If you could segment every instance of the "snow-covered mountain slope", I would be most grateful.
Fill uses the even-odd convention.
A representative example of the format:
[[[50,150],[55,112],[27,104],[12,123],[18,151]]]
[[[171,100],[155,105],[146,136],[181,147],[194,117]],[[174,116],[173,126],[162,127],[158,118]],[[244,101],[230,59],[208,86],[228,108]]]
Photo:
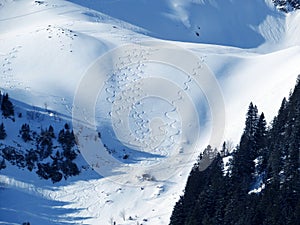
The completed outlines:
[[[207,43],[248,48],[254,48],[266,42],[270,42],[277,43],[284,33],[284,27],[285,15],[277,11],[271,0],[257,0],[253,1],[249,0],[244,1],[236,0],[214,1],[216,0],[179,0],[173,1],[169,0],[139,1],[132,0],[116,1],[86,0],[88,1],[72,0],[71,1],[79,4],[105,13],[111,16],[136,25],[145,29],[150,36],[165,39],[201,43]]]
[[[85,1],[77,0],[67,1],[57,0],[39,1],[25,0],[21,1],[1,0],[0,5],[0,89],[9,93],[11,97],[28,105],[46,109],[61,115],[59,125],[69,122],[73,107],[74,96],[88,67],[100,56],[117,46],[162,38],[168,43],[187,49],[204,61],[216,76],[224,98],[226,114],[224,140],[233,140],[236,144],[243,128],[244,118],[249,102],[253,101],[269,120],[275,115],[284,96],[288,96],[289,90],[293,87],[300,70],[298,66],[300,58],[299,35],[300,12],[296,11],[289,14],[278,12],[269,0],[221,1],[204,0],[200,1],[135,1],[131,0],[113,1]],[[147,181],[147,177],[140,179],[132,178],[136,182],[125,185],[121,182],[113,182],[111,177],[102,178],[93,171],[84,171],[78,176],[61,183],[53,185],[48,181],[42,181],[37,178],[36,174],[20,170],[11,166],[1,172],[0,182],[5,186],[0,192],[1,198],[6,200],[0,202],[0,222],[7,224],[19,224],[28,220],[33,224],[60,224],[67,222],[89,224],[113,224],[113,220],[120,224],[168,224],[172,209],[183,189],[195,156],[202,150],[195,149],[188,160],[175,170],[168,164],[161,173],[169,176],[167,180]],[[178,84],[182,90],[186,84],[174,70],[146,64],[143,72],[149,72],[151,78],[156,73]],[[169,110],[168,106],[149,101],[148,105],[160,106],[152,108],[156,116],[163,116]],[[105,133],[106,128],[99,127],[111,148],[118,147],[120,143]],[[199,116],[206,129],[201,129],[201,135],[206,136],[210,130],[209,118]],[[141,153],[131,151],[131,157],[135,157],[137,165],[148,161],[144,153],[140,159],[136,156]],[[107,102],[98,101],[99,114],[106,112]],[[134,77],[134,73],[129,69],[125,71],[128,84]],[[2,118],[10,134],[14,132],[13,125]],[[155,158],[161,165],[165,162],[163,157],[168,158],[168,154],[161,153],[162,159]],[[36,204],[29,207],[24,203],[30,198],[35,200]],[[104,93],[109,94],[111,82],[106,84]],[[126,84],[126,79],[113,89]],[[107,118],[99,117],[99,125]],[[207,108],[207,103],[198,105],[201,108]],[[134,123],[133,116],[133,127],[144,124]],[[42,204],[47,206],[45,210],[40,208]],[[53,123],[46,119],[45,124]],[[16,199],[24,199],[17,203]],[[203,146],[209,143],[203,141]]]

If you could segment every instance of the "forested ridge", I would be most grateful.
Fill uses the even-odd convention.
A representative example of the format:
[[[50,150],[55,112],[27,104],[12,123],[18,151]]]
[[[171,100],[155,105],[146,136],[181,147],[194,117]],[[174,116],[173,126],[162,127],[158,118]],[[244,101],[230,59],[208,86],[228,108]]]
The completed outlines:
[[[58,182],[71,176],[79,176],[80,170],[74,160],[76,159],[79,153],[76,143],[74,133],[68,123],[65,123],[64,127],[59,132],[55,131],[53,126],[47,122],[42,120],[44,127],[42,125],[38,128],[33,126],[33,122],[39,118],[39,117],[44,118],[45,115],[38,111],[30,111],[22,110],[18,107],[18,113],[15,112],[15,106],[6,92],[2,94],[0,90],[0,166],[0,171],[6,169],[7,165],[10,164],[21,169],[27,168],[30,172],[34,171],[42,179],[50,180],[54,183]],[[10,133],[7,130],[13,123],[20,125],[19,130],[9,129]],[[26,121],[27,123],[21,123],[21,121]]]
[[[286,224],[295,225],[300,224],[300,160],[299,156],[300,146],[300,77],[299,75],[295,87],[288,99],[284,98],[277,115],[268,127],[263,113],[259,114],[256,105],[250,103],[246,117],[245,127],[239,143],[231,152],[225,141],[223,147],[219,152],[209,145],[199,157],[188,178],[184,194],[176,204],[171,217],[170,225],[205,225],[212,224],[225,225],[229,224],[242,225],[259,225]]]

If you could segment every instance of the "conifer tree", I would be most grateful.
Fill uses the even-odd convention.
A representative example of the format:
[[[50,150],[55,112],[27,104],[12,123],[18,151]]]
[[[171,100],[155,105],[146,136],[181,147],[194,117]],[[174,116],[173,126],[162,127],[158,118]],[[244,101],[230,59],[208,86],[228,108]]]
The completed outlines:
[[[229,224],[252,225],[286,224],[290,225],[299,224],[300,214],[300,96],[300,75],[295,88],[288,99],[283,99],[281,106],[269,129],[267,127],[263,112],[258,118],[256,107],[251,103],[248,109],[244,132],[241,138],[240,143],[232,154],[231,173],[222,174],[222,158],[226,149],[225,143],[221,152],[205,170],[199,170],[201,161],[206,158],[210,159],[209,154],[213,152],[209,145],[193,168],[187,182],[185,192],[174,208],[171,219],[171,225],[195,225],[212,224],[225,225]]]
[[[2,122],[0,125],[0,140],[1,140],[5,139],[7,135],[5,129],[4,125]]]
[[[233,155],[233,159],[232,166],[233,166],[231,179],[232,184],[240,188],[239,192],[247,192],[250,186],[253,181],[253,175],[255,171],[255,165],[254,160],[257,156],[257,152],[255,136],[257,132],[258,118],[257,111],[257,107],[251,102],[249,106],[248,111],[246,117],[245,127],[244,132],[241,138],[240,143]]]
[[[26,123],[22,125],[20,130],[21,138],[25,141],[23,142],[31,141],[32,139],[30,134],[31,130],[30,132],[30,128],[29,124],[26,124]]]
[[[2,97],[1,107],[2,113],[2,115],[6,118],[10,116],[14,116],[14,108],[12,103],[9,99],[9,97],[7,93]]]
[[[0,170],[7,168],[6,167],[5,160],[3,157],[1,161],[0,159]]]

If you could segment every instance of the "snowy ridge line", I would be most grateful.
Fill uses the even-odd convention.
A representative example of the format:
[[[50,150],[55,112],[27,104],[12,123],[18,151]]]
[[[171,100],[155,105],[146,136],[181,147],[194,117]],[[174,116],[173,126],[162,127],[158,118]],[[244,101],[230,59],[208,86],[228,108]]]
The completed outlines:
[[[19,214],[20,213],[24,214],[24,215],[39,219],[49,220],[49,219],[48,215],[38,215],[27,210],[21,210],[23,211],[17,210],[6,208],[0,208],[3,210],[7,212],[14,212]],[[11,225],[9,224],[16,225],[14,224],[19,225],[20,225],[19,223],[15,223],[3,222],[0,221],[0,224]]]
[[[9,225],[19,225],[19,223],[12,223],[4,222],[0,221],[0,224]]]
[[[26,183],[7,176],[5,175],[0,175],[0,185],[4,186],[4,187],[16,189],[26,193],[32,194],[37,196],[41,196],[47,199],[52,199],[48,196],[51,196],[51,193],[53,193],[53,191],[38,187],[32,184]]]

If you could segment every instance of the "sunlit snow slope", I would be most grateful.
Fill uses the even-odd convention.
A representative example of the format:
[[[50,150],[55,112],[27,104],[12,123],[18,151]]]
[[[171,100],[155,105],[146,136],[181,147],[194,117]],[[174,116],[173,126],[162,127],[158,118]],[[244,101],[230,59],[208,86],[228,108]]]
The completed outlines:
[[[270,0],[197,0],[156,0],[152,1],[124,0],[74,0],[70,1],[56,0],[37,1],[29,0],[0,0],[0,89],[9,93],[12,98],[31,106],[47,109],[62,115],[59,125],[69,122],[76,90],[88,66],[104,53],[118,46],[128,43],[138,43],[149,40],[163,40],[191,51],[204,61],[216,76],[224,97],[226,116],[226,127],[223,140],[231,140],[236,144],[243,128],[244,118],[249,102],[253,101],[266,116],[269,122],[279,108],[282,98],[288,95],[300,71],[299,63],[300,59],[300,13],[296,11],[286,14],[277,11]],[[145,181],[136,178],[136,183],[125,184],[111,181],[111,177],[103,178],[91,170],[82,172],[78,177],[54,185],[49,181],[40,181],[35,174],[9,166],[0,173],[0,224],[19,224],[28,220],[32,224],[61,224],[65,223],[84,224],[122,224],[140,224],[167,225],[175,203],[181,194],[194,159],[202,149],[196,149],[188,162],[184,162],[178,173],[170,175],[168,180]],[[168,78],[178,82],[180,78],[173,75],[172,70],[162,70]],[[160,172],[168,174],[173,165],[165,165],[166,170]],[[159,108],[163,116],[169,109],[165,106]],[[111,147],[118,147],[118,139],[110,142]],[[6,127],[18,126],[4,121]],[[97,107],[100,109],[106,105],[100,101]],[[200,131],[204,136],[209,132],[205,129]],[[47,124],[54,122],[50,119],[43,122]],[[132,77],[131,71],[127,72],[127,77]],[[205,125],[209,125],[211,121],[204,121]],[[134,152],[137,159],[140,152]],[[28,207],[29,200],[34,202]],[[200,104],[199,108],[208,106]],[[210,143],[203,142],[203,146]]]

